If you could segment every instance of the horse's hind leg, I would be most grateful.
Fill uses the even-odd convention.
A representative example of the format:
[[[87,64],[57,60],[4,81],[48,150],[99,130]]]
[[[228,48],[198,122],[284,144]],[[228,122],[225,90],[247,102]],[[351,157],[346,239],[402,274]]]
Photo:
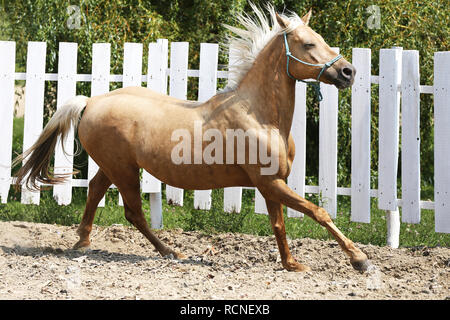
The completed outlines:
[[[78,228],[77,232],[80,238],[78,242],[74,246],[75,249],[84,248],[89,246],[90,244],[89,236],[92,229],[92,225],[94,220],[95,214],[98,204],[102,198],[105,194],[108,188],[112,183],[100,168],[97,173],[89,183],[89,188],[86,206],[81,222]]]
[[[142,204],[140,191],[139,168],[132,168],[123,170],[117,182],[113,181],[118,188],[123,198],[124,202],[125,215],[126,219],[138,229],[155,247],[162,256],[167,256],[171,254],[178,259],[186,258],[183,254],[178,253],[167,247],[152,233],[143,213],[142,208]]]

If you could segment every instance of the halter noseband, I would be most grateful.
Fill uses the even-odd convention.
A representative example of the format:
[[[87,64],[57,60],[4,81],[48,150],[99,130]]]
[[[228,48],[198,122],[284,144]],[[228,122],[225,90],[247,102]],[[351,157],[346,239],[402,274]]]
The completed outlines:
[[[289,45],[288,45],[286,32],[284,32],[284,38],[286,51],[287,61],[287,73],[289,77],[297,81],[300,81],[314,86],[317,96],[319,101],[322,101],[323,97],[321,93],[320,88],[319,80],[324,71],[332,65],[342,57],[340,54],[333,59],[328,62],[324,64],[313,64],[302,60],[297,58],[298,57],[293,56],[289,50]],[[301,79],[298,79],[292,76],[289,72],[289,64],[290,58],[292,58],[299,62],[309,66],[317,67],[321,67],[321,69],[318,76],[316,80],[316,82],[308,82]]]

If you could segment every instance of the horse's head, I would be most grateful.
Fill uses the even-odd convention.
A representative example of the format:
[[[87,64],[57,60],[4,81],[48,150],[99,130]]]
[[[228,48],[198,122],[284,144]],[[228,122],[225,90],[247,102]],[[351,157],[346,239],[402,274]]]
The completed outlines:
[[[324,40],[322,37],[308,26],[311,15],[311,9],[306,15],[301,18],[303,23],[291,31],[286,33],[286,39],[291,57],[288,67],[288,72],[293,78],[300,79],[306,79],[310,78],[317,79],[328,84],[332,84],[341,89],[351,86],[353,83],[356,71],[355,67],[343,58],[334,59],[338,56]],[[277,14],[277,21],[282,29],[289,29],[290,21]],[[330,65],[323,68],[326,63]],[[318,65],[312,67],[310,64]]]

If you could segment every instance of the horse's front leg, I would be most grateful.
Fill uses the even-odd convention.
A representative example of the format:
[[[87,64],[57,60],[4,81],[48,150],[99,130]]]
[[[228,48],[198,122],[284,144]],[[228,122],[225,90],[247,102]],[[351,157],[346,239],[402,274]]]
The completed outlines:
[[[257,184],[257,187],[266,200],[279,202],[297,211],[302,212],[310,217],[328,230],[335,238],[343,250],[350,258],[350,262],[355,269],[364,271],[368,269],[370,263],[366,255],[354,245],[352,241],[345,237],[339,229],[334,224],[326,210],[301,197],[288,187],[284,181],[284,180],[267,176],[265,177],[261,176]]]

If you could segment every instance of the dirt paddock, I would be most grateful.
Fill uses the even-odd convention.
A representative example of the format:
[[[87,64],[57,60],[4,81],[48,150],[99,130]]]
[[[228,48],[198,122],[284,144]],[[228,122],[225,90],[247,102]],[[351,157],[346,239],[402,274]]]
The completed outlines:
[[[375,267],[365,274],[355,271],[335,241],[324,241],[309,239],[290,240],[289,244],[294,256],[301,262],[310,266],[313,272],[293,273],[282,269],[274,237],[263,237],[231,233],[214,235],[207,235],[197,232],[186,232],[182,230],[162,230],[156,232],[163,241],[188,256],[187,260],[176,260],[160,257],[153,247],[136,229],[120,225],[105,227],[93,226],[91,249],[84,251],[71,250],[72,245],[77,241],[76,226],[71,227],[23,222],[0,222],[0,299],[194,299],[409,299],[450,299],[450,248],[431,248],[423,247],[394,249],[369,245],[357,244],[370,258]]]

